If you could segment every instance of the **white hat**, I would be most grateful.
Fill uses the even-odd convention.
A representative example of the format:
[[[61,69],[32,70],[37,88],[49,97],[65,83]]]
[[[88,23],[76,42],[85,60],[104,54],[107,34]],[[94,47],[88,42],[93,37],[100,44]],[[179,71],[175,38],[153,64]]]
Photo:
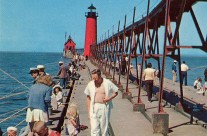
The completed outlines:
[[[37,69],[44,69],[45,68],[44,65],[37,65]]]
[[[63,64],[64,62],[63,61],[59,61],[59,64]]]
[[[53,90],[58,87],[59,89],[60,87],[60,91],[62,91],[62,87],[58,84],[54,86],[53,89]]]
[[[17,131],[17,128],[15,127],[11,127],[13,126],[7,128],[7,132],[11,130],[16,131]]]
[[[29,73],[30,75],[32,72],[36,72],[39,71],[37,68],[31,67]]]
[[[174,64],[175,63],[178,61],[174,60]]]

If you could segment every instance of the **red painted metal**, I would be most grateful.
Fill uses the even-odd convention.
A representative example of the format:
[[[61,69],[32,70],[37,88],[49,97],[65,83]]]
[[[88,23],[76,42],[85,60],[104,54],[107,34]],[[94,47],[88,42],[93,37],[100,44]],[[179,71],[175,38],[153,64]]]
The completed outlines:
[[[85,39],[84,52],[84,56],[90,56],[90,47],[92,44],[96,44],[97,40],[97,15],[95,11],[92,10],[95,8],[90,8],[94,5],[91,5],[88,9],[91,11],[87,12],[86,17],[86,24]]]
[[[145,22],[145,30],[143,34],[143,38],[142,42],[143,40],[142,45],[142,58],[140,76],[139,85],[138,94],[138,98],[137,102],[140,103],[141,103],[141,96],[140,98],[141,94],[142,82],[141,78],[142,80],[143,71],[143,67],[145,59],[146,49],[146,42],[148,31],[148,22],[149,12],[150,0],[148,0],[147,10],[147,14]]]
[[[114,45],[115,56],[114,65],[113,78],[113,82],[116,83],[117,83],[116,79],[115,78],[115,74],[117,65],[116,64],[117,58],[118,56],[117,55],[119,43],[119,35],[118,35],[117,39],[118,37],[117,41],[118,42],[114,41],[114,38],[112,38],[114,43],[115,42],[116,42]],[[117,31],[119,34],[120,27],[120,20],[118,23],[118,31]],[[114,35],[114,34],[113,33],[113,35]],[[118,61],[119,61],[119,60],[118,59]]]
[[[124,47],[124,43],[125,33],[126,25],[126,21],[127,17],[125,14],[124,25],[124,34],[122,36],[124,37],[121,39],[120,50],[121,54],[121,58],[120,58],[122,62],[123,58]],[[119,61],[119,76],[118,85],[121,86],[120,77],[121,79],[121,64]]]
[[[64,45],[64,51],[66,51],[71,50],[71,51],[75,50],[76,46],[75,42],[74,42],[71,37],[70,35],[67,41]]]
[[[130,92],[128,87],[129,81],[130,68],[131,58],[131,57],[132,43],[133,45],[132,41],[133,42],[134,35],[135,37],[134,32],[134,23],[135,19],[136,7],[134,7],[133,18],[132,24],[131,35],[130,41],[129,45],[130,43],[129,47],[130,45],[129,50],[129,55],[128,56],[129,60],[128,58],[127,68],[128,66],[127,71],[127,80],[126,89],[126,93],[129,93]]]
[[[180,67],[181,57],[181,53],[180,48],[186,48],[199,49],[207,52],[207,38],[205,40],[200,27],[193,11],[192,6],[200,0],[162,0],[151,12],[147,12],[147,16],[146,16],[134,23],[126,27],[126,15],[125,18],[124,29],[110,37],[107,38],[97,45],[98,47],[93,48],[93,53],[96,61],[100,62],[100,59],[106,59],[110,63],[105,65],[105,71],[108,65],[110,74],[110,71],[112,60],[108,55],[116,54],[115,57],[122,60],[124,57],[129,56],[129,58],[136,58],[141,57],[142,61],[142,66],[139,79],[141,79],[144,66],[147,62],[147,60],[152,58],[156,60],[158,63],[159,76],[160,82],[159,87],[160,87],[159,105],[158,112],[164,112],[162,104],[164,73],[166,57],[169,57],[178,61],[179,69],[179,77],[181,80],[181,72]],[[186,12],[190,12],[197,30],[201,43],[201,45],[180,45],[180,38],[179,34],[180,28],[180,23],[182,19],[182,15]],[[161,26],[165,26],[164,44],[159,44],[158,35],[158,31]],[[180,100],[179,102],[182,106],[184,96],[183,95],[183,89],[180,83]],[[138,103],[142,102],[141,101],[141,97],[139,93],[141,92],[141,86],[142,82],[140,81],[138,95]],[[101,50],[104,54],[104,58],[101,58],[100,54],[96,54],[101,52]],[[160,58],[162,58],[162,65],[160,68]],[[170,26],[175,22],[175,28]],[[130,92],[127,86],[126,88],[126,92]],[[131,49],[128,49],[132,47],[136,49],[132,51]],[[121,84],[120,79],[120,73],[119,76],[119,85]],[[159,53],[160,47],[163,52]],[[117,43],[119,48],[115,48]],[[151,1],[149,0],[148,5]],[[121,66],[118,67],[121,69]],[[137,74],[138,77],[138,71]],[[114,74],[113,77],[114,80]]]

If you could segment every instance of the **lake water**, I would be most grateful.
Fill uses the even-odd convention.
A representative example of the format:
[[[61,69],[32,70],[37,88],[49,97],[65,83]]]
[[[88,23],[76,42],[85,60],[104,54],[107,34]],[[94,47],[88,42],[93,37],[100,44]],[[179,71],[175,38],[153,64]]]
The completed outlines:
[[[16,112],[17,111],[22,109],[27,106],[27,93],[22,94],[4,99],[2,98],[5,96],[25,91],[29,91],[28,90],[25,86],[31,87],[33,80],[29,73],[29,68],[31,67],[35,67],[40,64],[44,65],[46,69],[46,72],[53,76],[57,75],[59,68],[58,62],[63,60],[66,64],[70,61],[69,60],[62,57],[62,53],[34,53],[8,52],[0,52],[0,122],[4,119],[10,116]],[[5,132],[7,127],[10,126],[14,126],[18,124],[20,122],[25,119],[26,111],[27,110],[23,110],[8,120],[0,124],[0,126],[3,130]],[[17,128],[20,129],[27,123],[24,123]],[[26,85],[24,86],[22,85],[22,84]]]

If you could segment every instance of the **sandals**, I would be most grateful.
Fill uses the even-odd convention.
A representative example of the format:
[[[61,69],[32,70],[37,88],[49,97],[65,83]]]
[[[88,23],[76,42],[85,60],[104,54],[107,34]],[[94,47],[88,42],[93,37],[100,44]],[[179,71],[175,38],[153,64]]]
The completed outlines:
[[[80,130],[84,130],[88,128],[88,127],[84,125],[80,125]]]

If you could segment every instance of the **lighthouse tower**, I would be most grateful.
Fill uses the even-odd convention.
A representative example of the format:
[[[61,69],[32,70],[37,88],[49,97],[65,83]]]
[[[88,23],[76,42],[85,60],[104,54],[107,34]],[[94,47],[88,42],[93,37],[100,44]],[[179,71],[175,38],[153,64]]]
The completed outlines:
[[[85,13],[86,19],[86,24],[85,39],[84,52],[84,56],[90,56],[90,45],[95,44],[96,44],[97,40],[97,18],[98,16],[96,12],[96,8],[95,8],[92,3],[90,7],[88,7],[89,11]]]

